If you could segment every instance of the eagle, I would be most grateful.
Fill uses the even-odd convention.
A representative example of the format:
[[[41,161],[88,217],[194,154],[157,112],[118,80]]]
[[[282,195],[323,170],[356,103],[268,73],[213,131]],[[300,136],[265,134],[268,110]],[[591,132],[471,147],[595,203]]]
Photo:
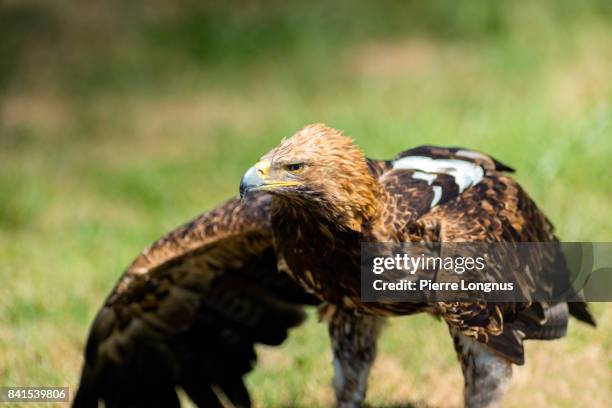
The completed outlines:
[[[365,242],[415,243],[492,242],[558,242],[552,225],[519,184],[508,175],[514,170],[489,156],[469,149],[422,146],[405,151],[391,160],[369,160],[348,135],[322,124],[308,125],[278,145],[247,170],[240,183],[240,198],[235,198],[163,237],[142,253],[126,271],[94,320],[86,346],[84,367],[75,406],[88,406],[101,399],[111,406],[177,405],[175,387],[182,387],[198,406],[247,406],[250,402],[242,377],[255,365],[255,343],[280,344],[290,329],[303,321],[305,305],[317,305],[321,318],[327,322],[332,345],[336,402],[339,408],[359,407],[365,399],[369,370],[375,359],[377,343],[385,318],[425,312],[437,316],[447,325],[464,374],[464,400],[467,407],[486,407],[498,402],[511,376],[512,364],[524,364],[524,339],[555,339],[565,336],[569,315],[595,326],[586,303],[579,301],[493,303],[484,301],[363,302],[361,295],[361,244]],[[554,254],[540,252],[514,270],[526,293],[536,270],[550,270],[567,277],[567,265]],[[559,248],[555,245],[536,248]]]

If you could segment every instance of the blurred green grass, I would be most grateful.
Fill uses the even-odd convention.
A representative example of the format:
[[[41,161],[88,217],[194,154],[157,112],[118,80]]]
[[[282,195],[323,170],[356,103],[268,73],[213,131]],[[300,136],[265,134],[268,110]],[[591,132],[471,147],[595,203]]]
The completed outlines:
[[[609,166],[612,149],[612,7],[608,1],[469,2],[431,1],[280,2],[240,1],[222,6],[214,2],[83,2],[62,0],[13,2],[0,7],[0,331],[0,385],[76,385],[84,338],[92,317],[125,266],[146,245],[166,231],[235,194],[243,171],[278,141],[309,122],[325,122],[352,135],[370,157],[388,158],[409,147],[422,144],[458,145],[485,151],[519,170],[516,176],[553,221],[561,238],[568,241],[611,241],[612,191]],[[506,406],[605,406],[611,397],[612,350],[610,304],[595,304],[594,308],[601,326],[595,331],[573,323],[567,341],[529,344],[526,368],[518,368]],[[444,326],[426,315],[393,320],[382,342],[379,362],[374,370],[369,401],[376,406],[405,402],[443,406],[460,405],[461,378]],[[331,366],[326,329],[313,318],[280,349],[260,349],[261,367],[248,378],[259,406],[318,406],[331,404]]]

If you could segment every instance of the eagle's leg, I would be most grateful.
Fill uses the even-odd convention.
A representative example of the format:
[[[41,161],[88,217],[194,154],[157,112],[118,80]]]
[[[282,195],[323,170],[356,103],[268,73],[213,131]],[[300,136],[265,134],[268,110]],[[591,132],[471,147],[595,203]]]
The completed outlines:
[[[369,372],[376,354],[376,345],[381,325],[381,317],[365,315],[357,315],[352,311],[337,309],[332,316],[329,327],[334,356],[334,364],[335,374],[333,383],[338,408],[352,408],[360,406],[365,397]]]
[[[504,390],[510,381],[512,373],[511,362],[500,355],[495,353],[482,343],[460,334],[456,333],[453,336],[454,345],[461,363],[464,379],[465,386],[464,391],[464,399],[465,407],[470,408],[477,408],[497,406],[501,399]]]

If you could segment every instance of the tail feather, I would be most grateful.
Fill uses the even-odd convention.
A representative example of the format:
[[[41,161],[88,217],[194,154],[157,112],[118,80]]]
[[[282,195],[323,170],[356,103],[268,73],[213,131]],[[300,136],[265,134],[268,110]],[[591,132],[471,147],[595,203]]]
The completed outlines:
[[[579,320],[595,327],[596,326],[596,322],[593,316],[589,310],[587,302],[568,302],[569,312],[570,314]]]
[[[567,333],[568,319],[568,308],[567,303],[563,302],[543,308],[544,317],[545,317],[543,324],[538,324],[536,329],[528,333],[526,338],[544,340],[556,339],[564,337]]]

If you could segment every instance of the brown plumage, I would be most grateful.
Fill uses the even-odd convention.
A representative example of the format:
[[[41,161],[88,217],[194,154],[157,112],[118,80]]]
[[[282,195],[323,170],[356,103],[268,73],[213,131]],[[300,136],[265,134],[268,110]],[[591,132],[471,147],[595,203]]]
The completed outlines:
[[[255,362],[254,343],[279,344],[286,338],[288,329],[301,323],[304,318],[303,305],[317,303],[315,299],[278,270],[269,227],[269,197],[261,195],[248,202],[233,199],[166,235],[142,252],[122,276],[95,319],[87,343],[81,382],[74,403],[74,407],[98,407],[98,400],[104,400],[107,407],[170,407],[179,405],[174,387],[182,387],[197,405],[204,407],[250,406],[250,400],[242,376],[251,370]]]
[[[564,336],[567,324],[568,304],[459,302],[415,303],[382,302],[366,303],[361,302],[360,242],[557,242],[551,224],[519,185],[504,173],[512,169],[483,154],[462,149],[424,146],[409,150],[390,161],[367,159],[349,137],[323,125],[310,125],[282,143],[246,172],[241,184],[242,201],[234,199],[170,233],[142,253],[126,271],[95,320],[88,341],[81,385],[74,405],[89,406],[102,397],[111,406],[177,405],[174,386],[182,386],[199,406],[219,406],[226,397],[237,407],[250,404],[241,376],[252,368],[255,343],[279,344],[289,329],[303,320],[302,305],[322,302],[320,313],[329,323],[336,375],[333,381],[339,407],[356,407],[364,400],[370,367],[376,355],[376,343],[383,317],[426,312],[440,316],[449,327],[465,376],[465,398],[467,406],[486,406],[498,399],[511,371],[510,363],[523,363],[523,339],[530,338],[549,339]],[[527,275],[539,268],[566,268],[547,261],[556,258],[543,253],[534,256],[515,273]],[[569,303],[569,312],[588,322],[594,323],[584,303]]]
[[[377,316],[405,315],[424,311],[438,315],[445,320],[453,337],[466,375],[466,405],[486,406],[498,398],[510,372],[509,362],[523,364],[523,338],[551,339],[563,336],[566,332],[568,304],[459,302],[413,303],[385,302],[363,303],[360,298],[360,242],[552,242],[552,252],[559,251],[552,225],[515,180],[503,173],[512,169],[483,154],[458,148],[424,146],[403,152],[393,161],[376,161],[367,159],[351,140],[336,130],[318,124],[306,127],[265,155],[257,165],[246,173],[241,184],[241,193],[259,190],[272,194],[271,222],[277,253],[289,274],[308,290],[326,302],[335,357],[336,379],[334,383],[338,405],[344,407],[359,406],[365,395],[367,374],[375,355]],[[519,264],[515,274],[522,283],[537,270],[557,270],[561,274],[568,274],[565,263],[558,264],[558,254],[536,253],[524,264]],[[569,303],[569,312],[590,323],[595,324],[584,303]]]

